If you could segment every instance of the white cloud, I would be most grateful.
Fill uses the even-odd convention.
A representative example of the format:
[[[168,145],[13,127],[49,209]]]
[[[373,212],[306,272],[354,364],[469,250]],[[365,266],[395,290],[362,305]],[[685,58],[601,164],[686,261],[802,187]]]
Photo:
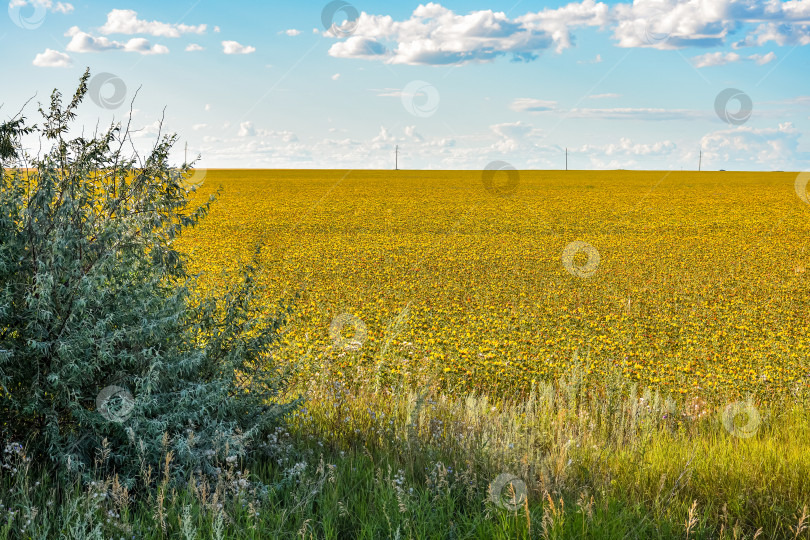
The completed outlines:
[[[286,130],[276,131],[266,132],[265,135],[267,135],[280,138],[283,142],[287,143],[296,142],[298,141],[298,137],[293,132]]]
[[[256,48],[252,46],[245,46],[235,41],[222,41],[223,50],[224,54],[230,55],[235,54],[249,54],[255,52]]]
[[[776,57],[775,52],[770,52],[764,55],[758,54],[753,54],[745,57],[733,52],[713,52],[693,57],[692,61],[697,68],[717,66],[738,62],[743,60],[756,62],[759,65],[763,65],[773,61]]]
[[[74,26],[69,29],[65,35],[73,37],[72,38],[65,49],[72,52],[98,52],[111,49],[118,49],[122,47],[121,43],[109,40],[105,37],[96,38]]]
[[[288,29],[283,32],[285,35],[293,37],[301,34],[301,31],[296,29]]]
[[[770,42],[773,42],[780,46],[789,45],[806,45],[810,44],[810,28],[807,24],[806,15],[805,20],[791,24],[786,24],[786,22],[770,22],[761,24],[752,32],[742,40],[734,44],[735,47],[754,46],[760,46]],[[782,5],[799,3],[797,0],[786,2]],[[806,0],[800,3],[808,4]],[[775,7],[778,2],[774,2]]]
[[[337,81],[340,77],[341,75],[340,73],[336,73],[332,75],[331,78],[333,81]]]
[[[676,145],[672,141],[666,140],[653,143],[634,143],[629,138],[621,137],[619,143],[612,143],[605,145],[584,145],[576,151],[586,154],[602,154],[606,156],[615,156],[619,155],[628,156],[640,156],[667,155],[672,153],[676,149]]]
[[[205,104],[204,109],[206,111],[210,111],[212,107],[211,104]]]
[[[726,53],[720,52],[713,52],[691,58],[695,67],[699,68],[715,66],[719,66],[731,63],[737,62],[742,58],[739,54],[731,52]]]
[[[194,43],[190,43],[185,49],[186,52],[192,52],[203,51],[204,49],[203,47],[198,44]]]
[[[147,21],[138,19],[137,14],[134,10],[122,9],[114,9],[108,13],[106,22],[99,30],[100,33],[105,35],[114,34],[145,34],[156,36],[175,38],[183,34],[188,33],[202,34],[205,32],[207,25],[202,24],[195,26],[190,26],[183,24],[172,24],[156,21]]]
[[[213,29],[214,33],[220,33],[221,31],[219,26],[215,26]]]
[[[594,94],[587,97],[590,99],[608,99],[617,98],[621,97],[621,94],[613,93],[603,93],[601,94]]]
[[[129,52],[137,52],[141,54],[166,54],[170,51],[166,46],[159,44],[151,45],[146,38],[132,38],[125,43],[123,49]]]
[[[64,2],[57,2],[55,3],[51,0],[10,0],[9,5],[9,9],[18,8],[22,8],[28,5],[36,6],[40,6],[51,12],[64,14],[68,14],[74,12],[74,7],[72,4]]]
[[[810,3],[806,0],[790,0],[785,2],[774,0],[711,0],[707,1],[683,0],[637,0],[630,4],[618,4],[613,8],[614,35],[619,41],[619,45],[627,47],[642,46],[673,49],[691,46],[712,47],[724,44],[729,36],[742,33],[745,37],[734,46],[761,45],[773,40],[781,45],[787,43],[810,44],[810,31],[807,24],[810,13]]]
[[[502,123],[491,126],[491,129],[499,136],[509,139],[519,140],[523,139],[531,134],[535,131],[531,125],[519,121],[514,123]]]
[[[256,131],[253,123],[249,121],[245,121],[240,123],[238,134],[239,137],[251,137],[256,135]]]
[[[361,13],[355,22],[356,26],[351,36],[344,39],[328,30],[323,35],[338,39],[328,51],[332,57],[377,60],[392,64],[441,65],[491,61],[504,55],[518,61],[532,61],[547,48],[560,52],[574,45],[573,30],[594,26],[611,32],[619,47],[650,47],[662,49],[678,49],[688,47],[713,47],[725,45],[732,34],[744,37],[733,46],[760,45],[768,42],[810,44],[810,0],[682,0],[639,0],[611,5],[593,0],[579,0],[554,9],[548,8],[511,18],[502,12],[483,10],[460,14],[433,2],[420,5],[405,20],[395,20],[392,16]],[[601,54],[589,62],[601,62]]]
[[[194,124],[192,127],[192,129],[196,131],[199,130],[206,128],[209,125],[205,123],[197,123],[199,124]]]
[[[397,128],[393,125],[384,125],[359,136],[344,128],[324,128],[325,137],[313,136],[302,141],[291,131],[266,131],[254,127],[255,136],[238,136],[236,132],[218,131],[219,135],[206,137],[207,146],[202,149],[206,159],[213,159],[217,167],[244,167],[246,163],[259,167],[350,168],[393,168],[394,146],[400,145],[399,163],[402,168],[447,169],[480,169],[493,160],[504,160],[519,169],[562,169],[565,163],[565,148],[544,140],[545,133],[524,121],[491,125],[482,131],[474,130],[458,138],[420,133],[414,125]],[[733,169],[798,170],[800,159],[810,159],[808,152],[799,152],[796,145],[801,133],[788,123],[776,129],[734,128],[711,133],[702,139],[704,169]],[[611,169],[621,168],[662,169],[678,169],[683,165],[697,167],[697,142],[691,139],[680,141],[653,138],[635,139],[618,132],[607,141],[597,134],[592,138],[582,131],[583,140],[578,147],[569,147],[569,166],[576,168]]]
[[[33,66],[44,67],[71,67],[73,64],[72,59],[66,54],[47,48],[45,52],[37,54],[33,61]]]
[[[384,45],[373,39],[359,36],[352,36],[345,41],[336,43],[328,50],[331,56],[342,58],[360,58],[369,59],[387,56],[389,52]]]
[[[74,26],[68,30],[65,35],[72,36],[70,41],[66,47],[67,51],[80,53],[95,52],[100,52],[108,50],[122,50],[128,52],[136,52],[142,54],[165,54],[170,51],[166,46],[158,44],[152,46],[146,38],[132,38],[126,42],[121,42],[110,40],[105,37],[95,37],[87,33],[80,30]]]
[[[516,98],[509,107],[513,110],[520,112],[543,112],[556,110],[557,106],[557,102],[551,101],[528,98]]]
[[[534,60],[539,52],[555,44],[562,47],[569,43],[569,36],[559,33],[560,25],[554,15],[535,17],[526,16],[511,20],[503,13],[490,10],[476,11],[466,15],[461,15],[433,2],[416,7],[409,19],[395,22],[392,17],[360,13],[353,36],[330,47],[329,55],[344,58],[377,58],[393,64],[438,65],[490,61],[505,54],[516,60]],[[591,19],[598,18],[604,10],[591,0],[584,0],[583,4],[593,11]],[[330,30],[324,35],[332,35]]]
[[[69,3],[58,2],[51,8],[53,12],[57,13],[68,14],[74,11],[74,6]]]
[[[417,142],[424,142],[424,137],[416,131],[416,126],[406,126],[404,131],[405,131],[406,136],[412,139]]]
[[[756,128],[745,126],[716,131],[705,136],[701,140],[701,147],[703,151],[704,159],[720,168],[727,164],[749,164],[753,162],[772,170],[790,169],[790,162],[800,157],[798,147],[801,132],[794,127],[791,122],[779,124],[777,128]]]
[[[768,63],[776,59],[776,54],[772,51],[764,55],[756,54],[750,55],[747,59],[755,61],[759,65],[763,65]]]
[[[167,126],[165,124],[161,125],[161,121],[156,120],[151,123],[144,126],[142,128],[133,130],[132,135],[135,138],[150,138],[157,137],[161,132],[165,132],[167,130]]]
[[[532,139],[540,136],[542,132],[529,124],[520,121],[511,123],[503,123],[491,125],[490,130],[498,137],[488,148],[504,156],[513,153],[532,155],[543,152],[542,147],[535,143]]]

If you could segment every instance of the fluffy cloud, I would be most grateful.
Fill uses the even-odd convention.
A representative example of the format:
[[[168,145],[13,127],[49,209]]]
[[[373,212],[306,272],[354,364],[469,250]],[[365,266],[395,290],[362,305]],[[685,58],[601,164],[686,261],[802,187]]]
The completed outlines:
[[[389,56],[389,52],[383,44],[374,39],[358,36],[353,36],[344,41],[333,44],[329,51],[329,55],[340,58],[361,58],[366,59],[379,58]]]
[[[329,55],[344,58],[378,58],[394,64],[423,64],[438,65],[488,61],[501,56],[508,55],[517,60],[530,60],[537,57],[538,52],[551,46],[555,40],[554,35],[533,21],[522,22],[509,19],[504,13],[487,10],[473,12],[467,15],[460,15],[436,3],[417,6],[409,19],[395,22],[390,16],[380,16],[361,13],[353,36],[330,47]]]
[[[801,158],[807,159],[807,153],[799,152],[799,139],[801,132],[794,127],[791,122],[781,123],[777,128],[756,128],[745,126],[716,131],[705,136],[701,140],[704,158],[722,168],[724,164],[733,164],[737,163],[750,166],[752,162],[771,170],[790,169],[792,161]]]
[[[285,35],[293,37],[301,34],[301,31],[296,29],[288,29],[283,32]]]
[[[760,65],[767,64],[776,58],[775,53],[771,52],[764,55],[758,54],[753,54],[745,57],[733,52],[713,52],[691,58],[693,63],[698,68],[726,65],[744,60],[753,61]]]
[[[198,44],[194,43],[190,43],[185,49],[186,52],[195,52],[204,50],[204,48]]]
[[[605,145],[585,145],[577,150],[585,155],[594,154],[601,154],[605,156],[611,157],[619,155],[624,156],[637,156],[670,155],[676,148],[676,144],[669,140],[656,142],[649,144],[632,142],[629,138],[622,137],[619,142]]]
[[[137,12],[125,9],[114,9],[108,13],[106,22],[99,30],[100,33],[105,35],[114,34],[145,34],[155,36],[175,38],[187,33],[203,34],[207,26],[203,24],[195,26],[190,26],[182,24],[172,24],[156,21],[148,21],[137,19]]]
[[[773,42],[780,46],[787,45],[805,45],[810,44],[810,27],[806,24],[791,24],[771,22],[761,24],[750,34],[743,39],[735,44],[736,47],[753,46],[760,46],[768,43]],[[785,2],[785,4],[798,3],[796,2]],[[807,4],[806,0],[802,3]]]
[[[68,14],[74,11],[74,7],[71,3],[57,2],[55,3],[51,0],[11,0],[9,3],[9,10],[17,8],[22,8],[28,5],[38,6],[54,13]]]
[[[222,41],[223,50],[224,54],[230,55],[235,54],[249,54],[255,52],[256,48],[252,46],[246,46],[239,43],[235,41]]]
[[[424,138],[421,134],[416,131],[416,126],[406,126],[404,131],[405,131],[406,136],[412,139],[417,142],[423,142]]]
[[[502,123],[491,126],[491,129],[498,135],[504,138],[518,140],[523,139],[531,134],[535,133],[535,131],[531,125],[519,121],[514,123]]]
[[[85,32],[74,26],[67,31],[66,35],[72,37],[66,48],[67,51],[80,53],[95,52],[100,52],[110,50],[122,50],[128,52],[136,52],[142,54],[165,54],[170,51],[166,46],[158,44],[152,46],[146,38],[132,38],[126,42],[120,42],[109,39],[105,37],[95,37]]]
[[[724,45],[731,34],[744,35],[742,40],[732,44],[736,47],[764,44],[772,40],[780,45],[788,43],[810,44],[810,0],[792,0],[785,2],[769,0],[636,0],[632,3],[620,3],[612,6],[592,0],[580,0],[555,9],[548,8],[512,18],[502,12],[483,10],[460,14],[433,2],[418,6],[406,20],[395,20],[389,15],[374,15],[362,12],[354,23],[352,35],[344,39],[329,30],[322,34],[339,39],[329,50],[330,56],[384,61],[391,64],[441,65],[491,61],[504,55],[518,61],[532,61],[550,47],[559,52],[574,45],[573,29],[589,27],[610,30],[619,47],[650,47],[662,49],[677,49],[687,47],[711,47]],[[737,53],[724,53],[726,57]]]
[[[251,137],[256,135],[256,131],[253,123],[249,121],[245,121],[240,123],[240,127],[238,133],[238,137]]]
[[[45,52],[37,54],[33,61],[33,66],[44,67],[71,67],[73,64],[72,59],[66,54],[47,48]]]
[[[481,132],[471,132],[457,138],[419,133],[415,126],[398,127],[382,126],[364,136],[352,136],[344,129],[331,129],[326,137],[312,136],[301,142],[292,131],[264,131],[250,124],[255,136],[241,136],[232,131],[230,136],[209,136],[204,139],[207,144],[202,150],[206,158],[219,167],[243,167],[246,162],[268,167],[393,168],[394,147],[399,145],[399,165],[404,168],[445,169],[480,169],[493,160],[504,160],[517,168],[558,169],[564,167],[565,149],[554,144],[544,143],[543,132],[526,123],[515,122],[491,125]],[[700,142],[703,149],[703,164],[706,169],[734,168],[752,170],[796,169],[809,158],[808,153],[799,151],[800,132],[790,124],[781,124],[778,128],[758,129],[743,126],[709,133]],[[697,146],[693,139],[675,141],[667,139],[638,140],[617,134],[614,142],[600,141],[569,148],[569,165],[576,168],[613,169],[619,168],[678,169],[684,165],[697,167]]]
[[[698,68],[717,66],[733,63],[738,61],[742,58],[739,54],[731,52],[727,53],[719,52],[715,52],[693,57],[692,60],[693,64]]]
[[[258,138],[263,139],[274,138],[286,143],[298,142],[298,139],[294,132],[283,130],[279,131],[256,128],[253,122],[249,121],[244,121],[239,123],[239,128],[237,132],[237,137],[242,138]],[[226,124],[225,129],[229,126]]]
[[[169,52],[169,49],[165,46],[159,44],[151,45],[146,38],[133,38],[124,43],[123,50],[130,52],[137,52],[141,54],[165,54]]]
[[[67,14],[71,13],[74,9],[73,5],[69,3],[58,2],[51,8],[53,12]]]
[[[749,55],[748,59],[756,62],[757,64],[762,65],[769,63],[775,59],[776,59],[775,53],[771,51],[764,55],[757,54]]]

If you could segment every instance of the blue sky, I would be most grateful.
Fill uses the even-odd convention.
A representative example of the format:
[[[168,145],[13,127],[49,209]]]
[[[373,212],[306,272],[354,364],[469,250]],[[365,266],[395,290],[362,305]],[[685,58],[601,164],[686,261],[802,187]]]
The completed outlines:
[[[322,168],[390,168],[398,144],[402,168],[445,169],[480,169],[493,160],[504,160],[518,168],[555,169],[564,167],[564,148],[569,148],[569,166],[574,169],[695,169],[702,149],[704,170],[807,170],[810,157],[810,69],[810,0],[638,0],[634,3],[499,1],[421,3],[367,1],[233,2],[60,2],[53,0],[11,0],[7,17],[0,16],[0,46],[5,74],[14,74],[13,83],[3,83],[0,116],[12,116],[33,96],[24,113],[33,120],[54,87],[69,95],[87,66],[96,79],[79,118],[85,129],[130,119],[130,103],[137,92],[131,119],[137,146],[146,149],[157,134],[157,121],[165,114],[162,130],[180,134],[176,157],[181,161],[186,142],[191,155],[201,154],[201,167]],[[327,29],[324,17],[336,26]]]

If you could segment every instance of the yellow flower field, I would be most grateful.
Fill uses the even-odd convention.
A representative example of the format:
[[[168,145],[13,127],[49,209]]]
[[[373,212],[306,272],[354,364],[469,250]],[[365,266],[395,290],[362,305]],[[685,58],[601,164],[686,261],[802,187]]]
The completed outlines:
[[[299,377],[324,376],[349,379],[372,373],[376,384],[436,384],[451,392],[477,391],[509,397],[527,392],[534,381],[547,380],[576,370],[592,381],[620,374],[669,393],[724,399],[751,393],[763,400],[787,398],[810,389],[810,299],[807,273],[810,206],[799,198],[793,185],[797,173],[520,171],[514,189],[485,189],[481,171],[287,171],[209,170],[193,201],[200,203],[219,188],[223,189],[208,218],[178,241],[205,290],[224,286],[223,271],[253,260],[257,245],[268,311],[297,291],[301,291],[279,355],[299,368]],[[495,175],[495,185],[507,185],[506,172]]]

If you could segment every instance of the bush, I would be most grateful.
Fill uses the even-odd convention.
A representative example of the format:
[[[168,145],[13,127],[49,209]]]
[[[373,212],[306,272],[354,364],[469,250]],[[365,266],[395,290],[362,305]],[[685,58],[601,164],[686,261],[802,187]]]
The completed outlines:
[[[161,135],[144,161],[138,154],[124,155],[130,132],[117,124],[91,138],[67,138],[68,129],[87,91],[88,69],[68,106],[63,109],[61,93],[54,89],[48,109],[38,108],[45,122],[30,127],[20,115],[0,125],[0,416],[4,441],[24,441],[29,452],[56,472],[88,472],[98,465],[117,474],[126,485],[147,470],[162,471],[161,455],[170,450],[175,478],[190,470],[215,471],[220,460],[256,452],[258,444],[299,402],[277,402],[286,380],[269,355],[286,317],[287,307],[268,317],[260,313],[254,267],[240,268],[240,279],[219,297],[194,301],[194,278],[186,274],[184,257],[172,248],[174,239],[205,216],[216,197],[193,209],[183,182],[192,173],[188,163],[176,168],[169,166],[169,154],[177,135]],[[23,138],[37,133],[43,146],[53,146],[45,155],[32,157],[23,148]],[[106,448],[100,463],[97,451]]]

